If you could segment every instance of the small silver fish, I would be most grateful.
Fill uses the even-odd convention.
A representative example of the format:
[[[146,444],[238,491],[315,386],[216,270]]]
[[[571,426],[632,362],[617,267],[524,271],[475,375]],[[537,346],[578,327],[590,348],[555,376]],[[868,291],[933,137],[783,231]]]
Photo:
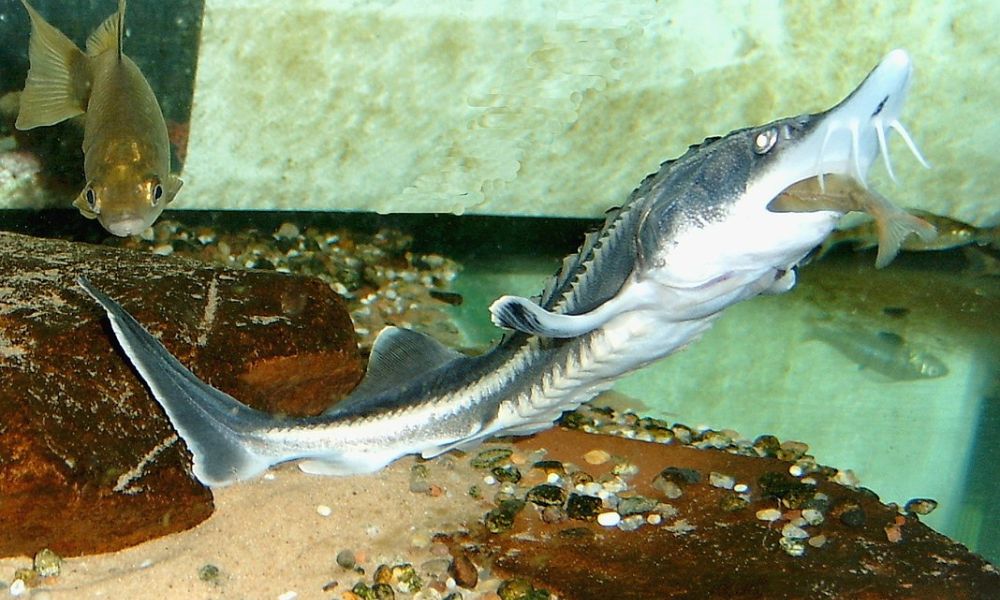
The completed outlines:
[[[950,372],[944,362],[932,353],[914,346],[896,333],[885,331],[872,332],[858,325],[844,322],[811,323],[808,337],[822,341],[833,347],[863,368],[868,368],[896,381],[906,381],[944,377]]]
[[[97,219],[107,231],[120,237],[139,234],[152,224],[180,189],[182,181],[170,172],[170,149],[167,128],[155,95],[136,64],[122,52],[126,0],[119,0],[118,9],[88,38],[86,54],[63,34],[44,20],[26,0],[21,0],[31,19],[32,30],[29,45],[30,66],[15,126],[21,130],[50,125],[84,114],[84,170],[88,184],[73,203],[85,218]]]

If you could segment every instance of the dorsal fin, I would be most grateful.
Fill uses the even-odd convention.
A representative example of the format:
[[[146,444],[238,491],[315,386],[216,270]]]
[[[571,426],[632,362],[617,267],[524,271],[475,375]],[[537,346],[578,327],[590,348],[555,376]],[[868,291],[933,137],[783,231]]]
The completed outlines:
[[[333,406],[327,413],[355,411],[361,405],[366,404],[365,400],[380,393],[403,385],[421,374],[441,366],[464,355],[445,346],[429,336],[407,329],[390,326],[380,332],[373,345],[365,377],[346,399]]]
[[[126,5],[126,0],[119,0],[117,12],[109,16],[89,37],[86,44],[87,53],[90,57],[95,57],[107,51],[116,50],[118,57],[118,61],[122,61],[122,53],[124,30],[124,21]]]

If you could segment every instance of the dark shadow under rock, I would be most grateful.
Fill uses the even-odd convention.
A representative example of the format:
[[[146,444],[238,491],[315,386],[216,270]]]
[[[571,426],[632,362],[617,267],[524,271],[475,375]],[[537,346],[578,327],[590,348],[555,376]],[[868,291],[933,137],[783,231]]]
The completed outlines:
[[[65,556],[110,551],[194,526],[212,513],[212,494],[191,477],[189,452],[116,344],[103,311],[74,281],[82,274],[121,303],[199,377],[257,409],[292,414],[317,414],[352,388],[364,372],[350,319],[343,301],[321,281],[279,274],[214,268],[195,261],[158,257],[144,253],[0,233],[0,532],[0,556],[31,554],[46,546]]]

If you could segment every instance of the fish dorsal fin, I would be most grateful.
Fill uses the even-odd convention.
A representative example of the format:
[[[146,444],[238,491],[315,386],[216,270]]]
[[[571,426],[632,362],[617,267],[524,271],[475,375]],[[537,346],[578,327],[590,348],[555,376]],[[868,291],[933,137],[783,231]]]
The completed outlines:
[[[26,2],[22,0],[31,20],[31,34],[29,44],[29,55],[30,67],[20,101],[19,113],[15,125],[17,129],[24,130],[51,125],[84,113],[89,95],[90,81],[86,57],[72,41],[50,24]]]
[[[117,52],[119,62],[122,58],[122,53],[124,30],[125,0],[119,0],[118,11],[107,18],[89,37],[86,44],[87,54],[92,57],[99,56],[105,52],[113,50]]]
[[[373,345],[365,377],[346,399],[333,406],[327,413],[351,412],[358,408],[359,403],[367,404],[366,400],[378,394],[405,384],[421,374],[441,366],[453,360],[466,357],[465,355],[448,348],[433,338],[408,329],[389,326],[380,332]]]

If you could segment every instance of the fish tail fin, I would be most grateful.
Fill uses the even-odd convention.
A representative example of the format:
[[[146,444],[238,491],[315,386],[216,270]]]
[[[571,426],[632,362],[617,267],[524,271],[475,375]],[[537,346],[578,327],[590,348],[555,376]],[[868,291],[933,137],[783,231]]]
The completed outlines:
[[[85,112],[90,89],[90,77],[86,55],[61,32],[46,21],[26,0],[21,0],[31,20],[31,31],[29,43],[29,69],[24,89],[21,95],[19,112],[15,125],[17,129],[24,130],[51,125],[79,115]]]
[[[916,234],[925,242],[933,241],[937,235],[936,228],[926,221],[908,213],[894,205],[888,200],[873,190],[868,190],[871,197],[869,209],[875,219],[879,242],[875,265],[879,269],[883,268],[889,264],[898,253],[905,239],[911,234]]]
[[[116,302],[83,277],[78,277],[77,283],[105,309],[119,343],[148,386],[193,455],[193,473],[203,484],[215,487],[250,478],[264,471],[275,462],[271,457],[254,451],[252,443],[255,433],[265,427],[273,419],[266,414],[250,408],[231,397],[201,381],[170,354],[162,344],[148,332]]]
[[[119,0],[118,10],[107,18],[89,37],[86,44],[87,56],[95,57],[109,51],[115,51],[120,62],[123,56],[122,51],[123,43],[125,10],[126,0]]]

